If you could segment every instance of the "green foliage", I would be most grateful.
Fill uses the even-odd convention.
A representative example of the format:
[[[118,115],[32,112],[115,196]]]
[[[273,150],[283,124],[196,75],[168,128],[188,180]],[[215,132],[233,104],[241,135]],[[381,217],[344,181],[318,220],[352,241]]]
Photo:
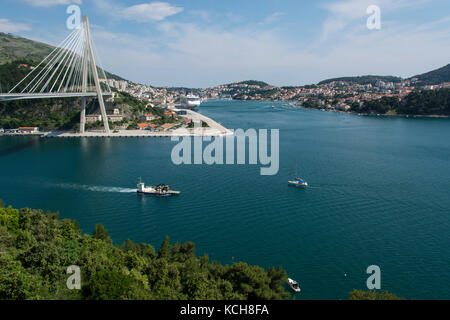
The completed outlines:
[[[97,224],[95,227],[92,237],[95,239],[104,240],[102,241],[112,242],[112,241],[107,230],[106,230],[102,224]]]
[[[115,96],[114,100],[114,104],[117,105],[129,105],[134,113],[141,112],[145,112],[146,110],[146,103],[143,101],[137,99],[125,92],[121,92]]]
[[[450,89],[444,88],[445,89],[433,90],[415,91],[411,93],[406,97],[401,105],[397,109],[398,114],[406,114],[411,115],[415,114],[420,115],[450,115]]]
[[[100,270],[93,275],[89,283],[83,287],[83,295],[86,299],[95,300],[113,300],[126,299],[130,292],[132,287],[132,278],[118,271]]]
[[[394,97],[382,97],[381,99],[366,101],[363,106],[359,109],[359,104],[356,111],[364,113],[369,113],[384,114],[391,110],[395,110],[399,107],[400,103],[398,98]]]
[[[365,102],[361,108],[358,103],[353,105],[351,111],[371,114],[369,113],[384,114],[394,112],[394,114],[411,115],[439,115],[450,116],[450,89],[446,88],[436,90],[431,90],[413,91],[401,101],[395,97],[383,97],[379,99]]]
[[[13,209],[10,205],[8,208],[4,208],[4,202],[2,207],[1,205],[0,208],[0,226],[5,226],[9,230],[13,232],[17,232],[19,228],[19,211],[15,209]]]
[[[224,266],[216,262],[210,262],[207,256],[197,257],[195,253],[195,245],[191,242],[171,244],[167,235],[156,254],[153,245],[135,243],[129,239],[119,246],[113,245],[108,233],[102,225],[96,225],[92,236],[82,234],[77,222],[68,219],[60,220],[57,214],[40,210],[23,209],[19,210],[9,207],[0,209],[0,299],[92,299],[99,300],[136,299],[140,300],[149,299],[171,300],[180,299],[200,299],[204,300],[225,299],[239,300],[250,299],[284,299],[288,297],[283,286],[287,279],[286,272],[282,268],[265,270],[242,263]],[[66,284],[68,277],[66,270],[69,265],[77,265],[81,268],[82,286],[81,291],[67,289]]]
[[[169,258],[171,249],[170,240],[169,236],[166,235],[165,239],[161,245],[159,250],[158,253],[158,258],[165,258],[165,259]]]
[[[399,297],[394,294],[390,293],[386,291],[381,292],[375,291],[368,291],[356,290],[356,289],[349,293],[349,300],[406,300],[403,298]]]
[[[317,99],[309,99],[304,102],[303,102],[302,106],[306,108],[319,109],[320,107],[319,103]]]

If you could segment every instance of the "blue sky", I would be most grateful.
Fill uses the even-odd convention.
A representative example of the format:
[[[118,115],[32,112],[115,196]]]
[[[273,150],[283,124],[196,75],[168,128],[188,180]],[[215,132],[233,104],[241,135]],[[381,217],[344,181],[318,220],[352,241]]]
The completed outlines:
[[[237,81],[252,79],[262,80],[275,85],[300,85],[314,83],[332,77],[371,74],[394,75],[406,77],[432,70],[450,63],[450,5],[448,0],[321,0],[317,1],[295,0],[185,0],[169,1],[85,0],[0,0],[0,30],[56,45],[67,36],[66,21],[68,17],[66,10],[71,3],[79,5],[83,15],[89,16],[94,40],[105,69],[137,82],[159,86],[207,87]],[[381,30],[369,30],[365,24],[369,15],[365,12],[369,5],[378,5],[381,11]]]

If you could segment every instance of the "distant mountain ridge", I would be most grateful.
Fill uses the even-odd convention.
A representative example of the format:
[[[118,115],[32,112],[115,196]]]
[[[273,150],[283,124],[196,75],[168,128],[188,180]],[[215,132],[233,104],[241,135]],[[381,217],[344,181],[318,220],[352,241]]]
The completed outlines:
[[[368,75],[364,75],[364,76],[342,77],[327,79],[320,82],[317,84],[320,85],[325,84],[337,81],[342,81],[354,83],[362,85],[372,84],[373,86],[377,81],[392,82],[398,82],[402,81],[402,78],[394,76],[386,76]]]
[[[271,86],[267,83],[262,81],[254,80],[245,80],[247,81],[243,81],[235,83],[233,84],[243,84],[251,86],[255,86],[264,87]]]

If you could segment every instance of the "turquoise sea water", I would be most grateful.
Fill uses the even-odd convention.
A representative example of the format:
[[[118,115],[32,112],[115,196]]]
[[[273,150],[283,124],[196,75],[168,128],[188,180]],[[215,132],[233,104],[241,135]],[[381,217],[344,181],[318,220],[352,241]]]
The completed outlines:
[[[158,247],[167,233],[173,241],[195,241],[198,254],[208,253],[211,259],[226,263],[242,261],[267,267],[282,265],[290,276],[299,281],[303,290],[295,299],[346,299],[353,288],[366,289],[366,268],[372,264],[381,266],[381,288],[408,298],[419,299],[450,299],[450,129],[450,120],[367,117],[294,108],[279,104],[258,102],[211,101],[203,104],[199,111],[231,129],[265,128],[280,129],[280,170],[277,176],[260,176],[260,166],[244,165],[172,165],[170,155],[176,143],[167,138],[67,139],[44,139],[20,137],[0,137],[0,197],[8,204],[60,211],[61,216],[76,219],[85,232],[91,233],[96,223],[104,223],[116,244],[130,237],[133,241],[150,243]],[[180,196],[169,198],[140,197],[134,193],[139,176],[149,185],[166,183],[183,192]],[[287,181],[291,168],[297,159],[301,176],[310,182],[311,187],[306,189],[287,187]]]

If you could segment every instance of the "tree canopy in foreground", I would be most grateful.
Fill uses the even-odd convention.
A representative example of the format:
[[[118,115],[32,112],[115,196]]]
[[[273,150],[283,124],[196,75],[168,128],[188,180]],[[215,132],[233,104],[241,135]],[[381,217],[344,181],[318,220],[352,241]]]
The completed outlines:
[[[287,279],[286,272],[280,267],[267,270],[241,262],[235,263],[231,266],[209,261],[208,256],[196,256],[193,242],[171,244],[167,236],[158,251],[150,244],[138,244],[128,240],[119,246],[113,244],[106,229],[101,225],[96,226],[92,236],[82,233],[76,221],[67,219],[61,220],[56,214],[40,210],[5,208],[3,202],[0,209],[0,299],[109,299],[146,299],[169,300],[181,299],[224,300],[273,300],[286,299],[290,296],[285,290],[284,284]],[[66,274],[67,268],[72,265],[80,266],[81,272],[81,290],[68,290],[66,283],[71,274]]]

